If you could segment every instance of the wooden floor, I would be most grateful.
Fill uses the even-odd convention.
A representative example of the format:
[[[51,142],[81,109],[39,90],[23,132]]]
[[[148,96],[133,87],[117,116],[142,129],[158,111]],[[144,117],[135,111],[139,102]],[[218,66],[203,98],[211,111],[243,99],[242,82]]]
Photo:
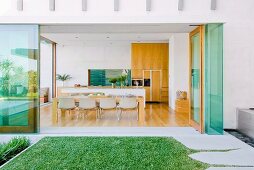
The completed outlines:
[[[50,105],[44,106],[41,107],[40,118],[40,126],[43,127],[98,127],[102,126],[107,127],[113,127],[117,126],[122,127],[135,127],[140,126],[136,119],[137,115],[134,111],[123,112],[121,121],[117,121],[117,116],[116,112],[112,111],[105,112],[101,119],[96,119],[96,115],[95,111],[90,111],[86,116],[82,116],[79,112],[70,115],[67,113],[65,117],[60,117],[58,124],[54,125],[51,118],[51,112],[52,108],[50,103]],[[168,104],[156,103],[147,103],[145,111],[145,124],[142,126],[149,127],[184,127],[189,126],[188,114],[184,113],[176,113],[168,107]]]

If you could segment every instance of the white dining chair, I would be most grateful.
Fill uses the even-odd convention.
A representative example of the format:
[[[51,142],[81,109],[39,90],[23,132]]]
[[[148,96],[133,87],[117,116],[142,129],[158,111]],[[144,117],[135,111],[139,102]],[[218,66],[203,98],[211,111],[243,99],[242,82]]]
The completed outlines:
[[[96,100],[91,98],[80,98],[79,102],[78,111],[79,109],[79,113],[80,115],[81,111],[84,111],[85,113],[86,116],[89,110],[90,111],[95,110],[96,112],[96,118],[98,118],[98,108],[96,102]]]
[[[71,114],[71,111],[75,111],[76,108],[75,101],[73,98],[59,98],[58,109],[62,110],[61,111],[61,117],[64,110],[64,114],[66,111],[69,111],[69,114]]]
[[[120,112],[118,114],[118,120],[122,119],[121,118],[122,113],[123,111],[132,110],[136,111],[137,115],[137,121],[138,119],[138,106],[137,99],[133,97],[129,98],[131,97],[127,98],[129,97],[124,97],[126,98],[121,98],[119,103],[118,107],[120,110]]]
[[[115,110],[117,113],[117,106],[116,99],[114,98],[102,98],[101,100],[100,98],[99,111],[99,117],[102,118],[102,114],[103,114],[105,110]]]

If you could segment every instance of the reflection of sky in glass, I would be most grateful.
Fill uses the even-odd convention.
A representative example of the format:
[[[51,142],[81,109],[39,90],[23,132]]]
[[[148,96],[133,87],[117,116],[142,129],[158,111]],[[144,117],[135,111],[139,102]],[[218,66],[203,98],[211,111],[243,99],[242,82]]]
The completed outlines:
[[[0,61],[7,59],[11,60],[15,65],[17,67],[22,66],[25,72],[26,71],[33,70],[37,71],[37,61],[31,58],[27,59],[30,56],[18,55],[12,52],[18,49],[30,49],[30,50],[34,49],[38,49],[38,32],[34,30],[34,27],[21,25],[17,25],[16,27],[12,25],[8,26],[9,25],[3,25],[1,26],[0,27]]]

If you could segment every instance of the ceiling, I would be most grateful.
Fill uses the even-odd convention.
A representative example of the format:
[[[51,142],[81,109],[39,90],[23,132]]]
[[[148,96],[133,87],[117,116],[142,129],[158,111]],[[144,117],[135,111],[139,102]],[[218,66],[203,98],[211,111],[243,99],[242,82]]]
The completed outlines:
[[[93,24],[73,25],[42,25],[40,29],[42,33],[187,33],[193,30],[196,27],[190,26],[192,24],[188,23],[185,23],[187,24]]]
[[[55,42],[62,45],[81,44],[79,43],[88,44],[103,44],[108,43],[110,44],[114,43],[123,44],[134,42],[168,42],[169,39],[171,35],[170,33],[145,33],[147,34],[139,33],[89,33],[91,34],[85,33],[43,33],[42,36]]]
[[[42,25],[40,29],[42,36],[55,42],[59,44],[65,45],[74,44],[90,44],[107,43],[111,44],[116,42],[119,44],[123,43],[138,42],[167,42],[172,34],[173,33],[188,33],[197,27],[187,24],[87,24],[85,25]]]

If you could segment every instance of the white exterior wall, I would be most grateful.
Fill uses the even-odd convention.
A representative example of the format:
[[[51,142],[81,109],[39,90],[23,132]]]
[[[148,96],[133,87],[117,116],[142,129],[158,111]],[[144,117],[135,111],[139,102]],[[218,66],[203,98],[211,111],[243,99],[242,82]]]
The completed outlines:
[[[175,105],[176,95],[177,90],[185,91],[189,92],[189,86],[188,88],[189,82],[189,78],[188,80],[189,74],[189,38],[189,34],[185,33],[178,33],[172,35],[169,42],[170,53],[169,56],[169,104],[172,109],[175,109]]]
[[[236,128],[236,107],[249,107],[254,105],[254,81],[253,77],[254,69],[254,50],[253,46],[254,38],[254,24],[253,20],[254,16],[254,0],[217,0],[217,10],[213,11],[210,10],[210,0],[184,0],[184,7],[183,11],[177,11],[177,0],[152,0],[152,12],[145,12],[145,0],[120,0],[120,12],[113,12],[113,0],[88,0],[87,12],[81,12],[81,0],[56,0],[56,12],[49,11],[48,0],[24,0],[24,11],[21,12],[16,10],[16,0],[1,0],[0,5],[0,23],[31,23],[46,24],[51,23],[55,24],[62,23],[202,23],[225,22],[224,31],[224,90],[224,124],[225,128]]]
[[[73,77],[71,80],[66,82],[64,86],[74,86],[74,84],[88,85],[88,69],[131,69],[131,50],[130,43],[123,45],[117,45],[100,44],[91,46],[83,45],[77,45],[73,46],[69,45],[57,45],[57,74],[69,74]],[[57,82],[58,86],[62,86],[62,82]]]

